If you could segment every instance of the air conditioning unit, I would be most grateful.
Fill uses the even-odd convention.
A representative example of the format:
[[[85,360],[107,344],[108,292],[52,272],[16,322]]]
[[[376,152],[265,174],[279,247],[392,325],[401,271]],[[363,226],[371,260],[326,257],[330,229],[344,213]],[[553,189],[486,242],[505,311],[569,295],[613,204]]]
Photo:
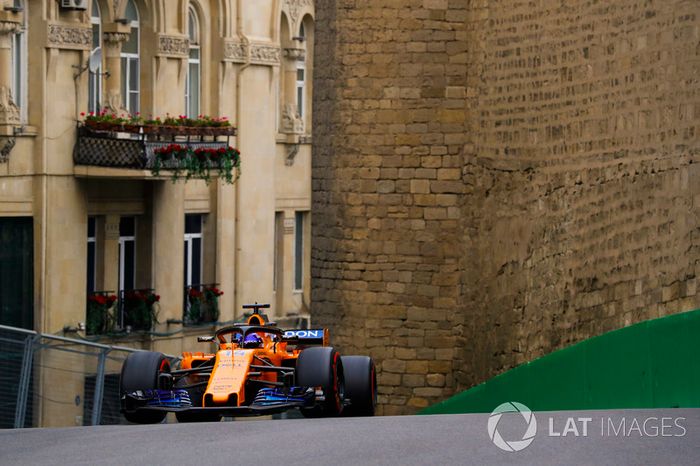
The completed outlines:
[[[63,9],[82,10],[88,10],[88,0],[61,0],[61,6]]]

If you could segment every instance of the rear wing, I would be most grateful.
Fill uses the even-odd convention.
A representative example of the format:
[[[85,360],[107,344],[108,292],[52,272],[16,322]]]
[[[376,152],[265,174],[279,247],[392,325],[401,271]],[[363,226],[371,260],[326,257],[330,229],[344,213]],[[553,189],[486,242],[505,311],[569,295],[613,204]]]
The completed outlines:
[[[318,345],[329,346],[329,333],[328,329],[296,329],[294,330],[287,330],[283,332],[282,341],[297,345]]]

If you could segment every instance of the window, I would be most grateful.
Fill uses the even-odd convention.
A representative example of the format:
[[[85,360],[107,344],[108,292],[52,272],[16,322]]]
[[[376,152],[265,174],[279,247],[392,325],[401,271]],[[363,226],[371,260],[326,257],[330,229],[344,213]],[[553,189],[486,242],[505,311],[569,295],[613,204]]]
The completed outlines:
[[[202,281],[202,224],[203,216],[200,214],[186,214],[185,219],[184,254],[184,282],[185,287],[193,285],[200,285]]]
[[[305,98],[305,62],[302,60],[297,61],[296,80],[296,98],[297,110],[299,117],[303,118],[304,116],[305,104],[304,106]],[[305,40],[305,31],[303,23],[300,25],[299,37],[303,44]]]
[[[12,68],[11,87],[12,97],[14,102],[19,109],[21,122],[25,122],[27,118],[27,76],[26,72],[27,62],[27,48],[26,19],[28,14],[24,2],[20,0],[16,0],[14,4],[15,8],[23,10],[25,21],[19,31],[12,34],[11,43],[11,52]]]
[[[300,61],[297,66],[296,89],[297,93],[296,98],[297,105],[297,109],[299,116],[303,118],[304,114],[305,83],[305,68],[304,63]]]
[[[273,291],[277,291],[279,287],[278,283],[281,279],[282,275],[283,258],[284,225],[284,212],[275,212],[275,221],[274,225],[275,231],[273,250]]]
[[[200,112],[200,86],[201,76],[200,53],[200,34],[199,23],[196,13],[192,7],[190,7],[188,17],[188,34],[190,42],[188,65],[185,88],[185,107],[187,116],[191,118],[196,118]]]
[[[30,329],[34,328],[33,303],[34,264],[33,257],[33,217],[0,217],[0,324]],[[4,359],[3,364],[8,363]]]
[[[295,213],[295,240],[294,271],[294,290],[299,291],[303,290],[303,270],[304,262],[303,258],[304,254],[304,228],[305,212],[298,212]]]
[[[132,290],[135,288],[135,217],[120,217],[119,234],[119,291]]]
[[[139,52],[139,19],[137,10],[133,0],[129,0],[126,8],[125,17],[131,27],[131,32],[128,40],[122,44],[121,57],[121,89],[123,104],[126,110],[133,114],[139,112],[140,87],[139,70],[140,65]]]
[[[87,240],[87,292],[92,294],[95,290],[96,278],[96,218],[91,216],[92,217],[88,217]]]
[[[96,113],[100,111],[101,96],[102,90],[101,73],[102,67],[100,66],[95,73],[89,70],[89,84],[88,111]],[[101,23],[99,6],[96,0],[93,0],[92,5],[91,23],[92,25],[92,53],[94,53],[101,48]]]

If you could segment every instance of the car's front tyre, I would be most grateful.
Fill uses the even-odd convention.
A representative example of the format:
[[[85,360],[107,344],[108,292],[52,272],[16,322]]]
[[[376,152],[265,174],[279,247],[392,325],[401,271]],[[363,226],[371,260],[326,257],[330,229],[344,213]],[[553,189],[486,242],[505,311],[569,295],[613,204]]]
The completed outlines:
[[[158,388],[158,377],[160,373],[170,373],[170,366],[169,362],[162,353],[156,352],[137,352],[129,354],[122,367],[120,382],[120,391],[122,396],[137,390],[153,390]],[[146,411],[144,412],[124,412],[124,416],[129,422],[141,424],[152,424],[162,422],[168,413],[159,411]]]

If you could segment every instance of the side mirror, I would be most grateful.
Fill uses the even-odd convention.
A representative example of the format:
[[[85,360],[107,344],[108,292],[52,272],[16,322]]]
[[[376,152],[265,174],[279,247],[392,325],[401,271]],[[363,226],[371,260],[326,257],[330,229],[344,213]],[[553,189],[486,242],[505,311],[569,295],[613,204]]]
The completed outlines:
[[[198,342],[213,342],[215,337],[213,336],[200,336],[196,338]]]

